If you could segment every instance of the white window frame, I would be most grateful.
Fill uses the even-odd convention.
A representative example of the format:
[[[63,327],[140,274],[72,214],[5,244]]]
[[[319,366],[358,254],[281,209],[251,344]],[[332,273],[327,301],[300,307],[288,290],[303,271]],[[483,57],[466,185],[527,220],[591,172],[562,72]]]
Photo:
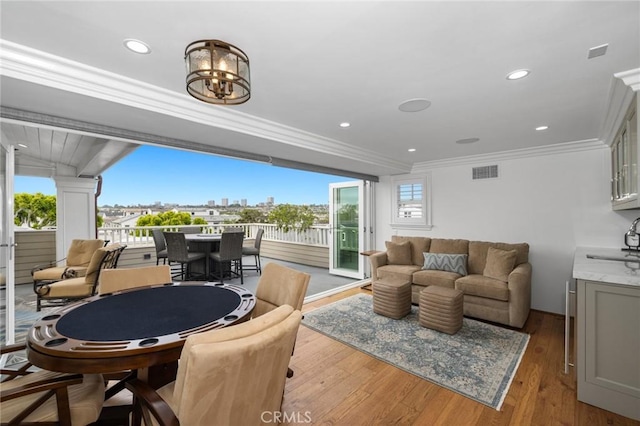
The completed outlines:
[[[391,181],[392,188],[391,195],[391,227],[395,229],[422,229],[431,230],[433,226],[431,218],[431,177],[429,173],[424,175],[402,175],[392,176]],[[422,185],[422,198],[421,202],[422,216],[418,218],[413,218],[399,217],[397,213],[399,209],[398,201],[400,188],[403,185]]]

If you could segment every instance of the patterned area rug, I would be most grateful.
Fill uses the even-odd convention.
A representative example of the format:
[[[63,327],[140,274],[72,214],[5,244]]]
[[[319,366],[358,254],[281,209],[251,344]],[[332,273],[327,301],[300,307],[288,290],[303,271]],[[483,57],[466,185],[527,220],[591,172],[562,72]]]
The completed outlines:
[[[418,321],[418,307],[413,305],[411,314],[401,320],[395,320],[373,313],[372,306],[372,295],[358,294],[304,314],[303,324],[310,328],[417,376],[498,410],[501,406],[529,341],[529,335],[466,318],[460,331],[453,336],[419,326]]]

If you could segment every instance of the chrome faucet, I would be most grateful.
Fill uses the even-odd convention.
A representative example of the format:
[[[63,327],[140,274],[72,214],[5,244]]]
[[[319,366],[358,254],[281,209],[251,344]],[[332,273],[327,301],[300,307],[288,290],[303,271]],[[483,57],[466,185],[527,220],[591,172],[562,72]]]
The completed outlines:
[[[640,217],[635,220],[632,223],[627,234],[629,236],[636,236],[637,234],[637,226],[640,221]]]
[[[640,222],[640,218],[638,218],[634,221],[633,221],[629,229],[624,236],[624,242],[628,249],[622,249],[625,250],[632,250],[637,252],[640,251],[640,236],[637,229],[638,223]]]

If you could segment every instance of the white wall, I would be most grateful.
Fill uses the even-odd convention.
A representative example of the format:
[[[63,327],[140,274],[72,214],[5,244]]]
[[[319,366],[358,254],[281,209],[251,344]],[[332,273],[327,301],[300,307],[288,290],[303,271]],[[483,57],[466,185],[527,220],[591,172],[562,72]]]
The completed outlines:
[[[558,149],[544,149],[539,152],[529,151],[514,154],[463,160],[442,166],[435,163],[414,168],[432,175],[432,230],[393,229],[389,226],[391,214],[391,196],[390,177],[383,177],[376,188],[376,249],[384,249],[384,243],[393,234],[508,242],[527,242],[530,246],[530,261],[533,267],[532,288],[532,308],[549,312],[564,313],[564,282],[571,279],[574,248],[578,246],[622,247],[624,234],[634,219],[640,215],[640,210],[613,212],[610,201],[610,150],[603,144],[588,144],[586,151],[576,143],[565,145]],[[500,178],[476,181],[471,181],[471,167],[499,164]]]

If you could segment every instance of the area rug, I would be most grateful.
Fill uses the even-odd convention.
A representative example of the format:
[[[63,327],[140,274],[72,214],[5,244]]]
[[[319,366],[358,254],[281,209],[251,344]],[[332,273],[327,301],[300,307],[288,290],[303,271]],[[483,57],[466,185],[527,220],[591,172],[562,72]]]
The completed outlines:
[[[359,294],[319,308],[304,314],[303,325],[410,373],[498,410],[501,406],[529,341],[530,335],[466,318],[460,331],[453,336],[419,326],[418,321],[418,307],[413,305],[410,315],[401,320],[396,320],[372,313],[372,295]]]

